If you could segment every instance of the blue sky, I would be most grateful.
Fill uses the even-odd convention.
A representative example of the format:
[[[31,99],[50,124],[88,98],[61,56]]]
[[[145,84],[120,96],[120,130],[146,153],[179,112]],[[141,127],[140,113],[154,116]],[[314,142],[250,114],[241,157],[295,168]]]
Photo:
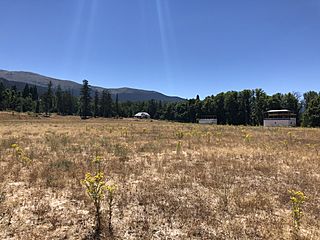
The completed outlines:
[[[199,94],[201,98],[223,91],[262,88],[268,93],[315,90],[320,91],[320,0],[152,0],[0,0],[0,69],[30,71],[53,77],[81,82],[87,78],[90,84],[106,87],[132,87],[159,91],[169,95],[176,95],[189,98]]]

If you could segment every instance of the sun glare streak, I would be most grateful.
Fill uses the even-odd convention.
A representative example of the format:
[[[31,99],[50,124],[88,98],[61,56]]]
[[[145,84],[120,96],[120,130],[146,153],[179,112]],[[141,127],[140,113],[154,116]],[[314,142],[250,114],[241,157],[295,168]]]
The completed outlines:
[[[166,78],[166,82],[171,88],[172,84],[171,80],[172,78],[172,73],[170,63],[169,47],[168,43],[167,28],[167,24],[170,25],[170,22],[166,24],[166,20],[168,21],[168,17],[167,19],[165,13],[166,9],[168,12],[168,6],[164,6],[162,1],[160,0],[156,0],[156,4],[158,20],[161,41],[161,45],[163,57],[165,72]]]
[[[75,55],[77,47],[77,37],[78,37],[81,24],[81,21],[85,7],[85,1],[81,0],[79,0],[76,5],[74,11],[72,24],[70,29],[70,33],[66,44],[65,57],[65,59],[64,57],[66,72],[70,67],[70,65],[72,65],[73,60],[76,56]]]
[[[87,61],[88,63],[90,52],[90,50],[93,43],[93,37],[94,23],[96,11],[97,1],[95,0],[91,0],[88,9],[88,15],[83,18],[86,20],[84,39],[83,46],[82,58],[82,62],[81,64],[82,68],[85,68]]]
[[[85,66],[88,61],[88,57],[90,52],[90,48],[92,45],[92,33],[94,26],[94,17],[96,13],[97,6],[97,1],[95,0],[90,1],[82,0],[78,0],[74,11],[74,17],[70,31],[69,38],[66,45],[65,64],[66,71],[73,65],[76,63],[80,72],[84,71]],[[79,46],[83,50],[78,52]]]

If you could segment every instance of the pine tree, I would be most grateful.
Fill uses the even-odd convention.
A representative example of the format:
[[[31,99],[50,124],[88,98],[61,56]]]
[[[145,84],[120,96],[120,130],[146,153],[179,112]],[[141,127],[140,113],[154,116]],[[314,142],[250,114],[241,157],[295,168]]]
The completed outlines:
[[[34,104],[33,100],[32,100],[31,96],[29,96],[27,97],[22,99],[22,104],[23,102],[22,106],[23,112],[31,112],[33,110]]]
[[[35,113],[39,113],[40,111],[40,101],[38,100],[36,100],[35,110],[34,111]]]
[[[96,117],[99,115],[99,94],[97,90],[95,91],[94,100],[94,105],[93,112],[93,116]]]
[[[22,95],[23,98],[27,98],[28,97],[30,93],[30,89],[28,84],[25,84],[25,85]]]
[[[51,81],[50,81],[48,85],[48,88],[46,93],[44,94],[43,99],[45,115],[48,116],[50,116],[50,113],[52,109],[53,101],[52,83]]]
[[[83,80],[83,85],[81,89],[80,98],[80,115],[82,119],[87,119],[88,116],[91,116],[91,105],[90,107],[91,102],[91,98],[90,93],[91,89],[90,88],[87,80]]]
[[[62,86],[58,85],[55,95],[56,95],[56,105],[57,113],[60,114],[64,114],[63,111],[63,104],[62,93],[63,95],[61,88],[61,87]]]
[[[119,111],[119,105],[118,92],[116,95],[115,106],[116,115],[118,118],[120,114]]]
[[[111,95],[108,90],[103,90],[100,103],[100,115],[103,117],[111,117],[112,115],[112,99]]]
[[[244,90],[240,92],[239,93],[238,97],[239,103],[239,124],[248,125],[252,123],[251,118],[250,119],[252,109],[253,101],[253,94],[254,94],[252,90]]]
[[[67,115],[71,115],[75,113],[76,113],[76,106],[75,106],[77,101],[74,96],[73,97],[70,91],[64,91],[62,95],[62,114]]]
[[[157,105],[154,99],[152,99],[147,102],[148,108],[147,112],[150,114],[151,118],[155,118],[154,117],[157,111]]]
[[[304,126],[315,127],[319,127],[320,125],[320,96],[317,97],[312,99],[311,99],[306,110],[304,114],[303,123]]]
[[[16,86],[14,86],[10,88],[12,89],[10,90],[8,90],[8,106],[11,110],[15,110],[17,108],[18,102],[18,94]]]
[[[34,101],[38,100],[39,96],[38,95],[37,87],[34,85],[31,89],[30,87],[30,91],[32,96],[32,100]]]
[[[227,124],[235,124],[233,125],[239,124],[238,119],[239,107],[238,96],[238,92],[234,91],[229,91],[225,93],[224,103],[224,107],[226,114],[226,120]]]
[[[254,94],[252,110],[252,120],[254,125],[261,125],[263,124],[264,112],[266,111],[267,107],[267,99],[268,97],[266,93],[261,89],[256,89],[255,91],[254,89]]]
[[[4,110],[5,100],[4,102],[5,98],[5,88],[3,82],[0,82],[0,111]]]

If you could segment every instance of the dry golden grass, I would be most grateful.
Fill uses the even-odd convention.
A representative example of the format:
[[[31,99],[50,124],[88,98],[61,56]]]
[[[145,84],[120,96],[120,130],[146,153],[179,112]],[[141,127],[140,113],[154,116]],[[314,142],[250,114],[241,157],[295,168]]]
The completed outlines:
[[[309,198],[303,207],[304,212],[298,239],[320,239],[320,158],[318,150],[320,146],[320,129],[247,127],[239,126],[205,126],[157,121],[116,120],[94,119],[82,121],[77,117],[56,117],[42,119],[26,116],[13,119],[2,113],[0,120],[0,239],[88,239],[94,225],[94,209],[80,182],[86,172],[92,171],[92,160],[97,154],[103,157],[103,168],[109,182],[117,185],[115,196],[113,221],[114,239],[293,239],[288,189],[302,190]],[[32,160],[31,165],[18,160],[10,145],[17,143]],[[107,201],[103,205],[104,226],[107,225]],[[105,226],[103,234],[105,239],[111,239]]]

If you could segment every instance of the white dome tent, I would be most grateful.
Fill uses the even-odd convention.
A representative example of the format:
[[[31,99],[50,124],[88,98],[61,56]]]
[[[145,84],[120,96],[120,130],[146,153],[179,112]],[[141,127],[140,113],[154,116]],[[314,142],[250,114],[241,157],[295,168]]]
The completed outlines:
[[[139,112],[135,114],[134,117],[137,118],[143,119],[144,118],[150,118],[150,115],[146,112]]]

